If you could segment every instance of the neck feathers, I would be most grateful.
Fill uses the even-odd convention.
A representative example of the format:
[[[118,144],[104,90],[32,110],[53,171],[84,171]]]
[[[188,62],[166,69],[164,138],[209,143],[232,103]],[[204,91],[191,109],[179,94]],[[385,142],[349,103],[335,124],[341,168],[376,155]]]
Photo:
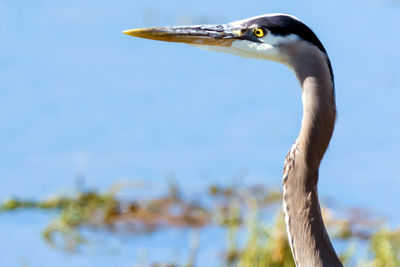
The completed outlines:
[[[289,54],[293,52],[289,63],[294,70],[302,88],[303,114],[302,126],[297,140],[288,154],[286,160],[283,180],[284,210],[288,234],[295,262],[298,267],[317,267],[342,266],[332,246],[323,222],[318,197],[317,188],[319,165],[329,144],[334,128],[336,114],[333,78],[328,57],[314,46],[304,43],[304,45],[295,47],[296,51],[285,51]]]

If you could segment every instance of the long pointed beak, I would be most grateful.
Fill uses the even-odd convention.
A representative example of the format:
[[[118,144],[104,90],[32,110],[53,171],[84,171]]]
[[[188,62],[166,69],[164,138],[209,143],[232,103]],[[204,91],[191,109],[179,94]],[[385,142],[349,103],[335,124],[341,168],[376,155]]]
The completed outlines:
[[[160,27],[142,28],[123,31],[123,33],[133,36],[148,39],[170,42],[174,42],[194,44],[224,46],[231,47],[232,42],[240,38],[241,33],[240,29],[236,29],[226,24],[222,25],[206,25],[184,26]]]

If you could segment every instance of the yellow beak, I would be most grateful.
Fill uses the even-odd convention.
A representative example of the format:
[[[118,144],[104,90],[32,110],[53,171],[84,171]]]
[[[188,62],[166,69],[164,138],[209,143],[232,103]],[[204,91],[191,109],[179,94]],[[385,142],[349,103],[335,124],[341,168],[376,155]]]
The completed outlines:
[[[123,33],[136,37],[169,42],[173,42],[193,44],[208,45],[225,46],[230,47],[233,41],[237,40],[240,36],[240,30],[234,29],[227,25],[197,25],[195,26],[183,26],[161,27],[141,28],[123,31]]]

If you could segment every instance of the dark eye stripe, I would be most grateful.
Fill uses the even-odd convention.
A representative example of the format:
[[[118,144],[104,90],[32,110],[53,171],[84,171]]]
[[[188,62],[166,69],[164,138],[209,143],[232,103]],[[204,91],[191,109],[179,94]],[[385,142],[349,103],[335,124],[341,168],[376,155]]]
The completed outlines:
[[[326,51],[322,44],[318,38],[310,28],[300,21],[288,16],[280,15],[275,16],[261,17],[248,22],[249,24],[254,25],[268,29],[272,33],[276,35],[286,36],[290,34],[294,34],[299,36],[300,38],[313,44],[319,48],[319,49],[326,54]]]
[[[300,21],[289,16],[281,15],[277,15],[273,16],[268,16],[260,17],[247,21],[246,26],[250,27],[254,25],[264,28],[269,32],[275,35],[286,36],[292,34],[299,36],[302,40],[306,41],[316,46],[319,50],[327,55],[327,53],[324,47],[318,38],[315,34],[310,28]],[[330,70],[332,81],[334,84],[334,76],[329,58],[327,56],[327,63]],[[253,38],[248,38],[256,42],[261,42],[253,34]]]

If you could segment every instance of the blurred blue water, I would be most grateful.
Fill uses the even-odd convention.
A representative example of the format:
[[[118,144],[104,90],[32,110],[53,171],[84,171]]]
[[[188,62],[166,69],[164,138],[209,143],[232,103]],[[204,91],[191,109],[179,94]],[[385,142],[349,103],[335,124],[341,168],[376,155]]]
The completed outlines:
[[[143,264],[139,266],[148,266],[153,262],[166,263],[178,263],[183,265],[188,262],[192,243],[195,238],[202,248],[198,256],[203,262],[208,258],[215,259],[215,267],[223,258],[223,242],[216,242],[209,244],[209,240],[215,238],[224,241],[225,231],[216,227],[210,227],[200,233],[194,230],[183,229],[166,229],[152,234],[150,239],[147,235],[117,235],[99,231],[82,231],[88,243],[77,250],[69,253],[59,249],[52,249],[44,242],[40,233],[49,221],[55,214],[49,215],[48,213],[23,211],[13,213],[9,215],[0,214],[1,224],[7,225],[7,231],[2,231],[2,238],[0,242],[1,256],[1,266],[41,266],[45,267],[62,266],[138,266],[135,264]]]
[[[31,1],[0,1],[0,126],[0,199],[10,195],[25,197],[40,197],[74,187],[76,174],[84,174],[90,187],[105,189],[119,179],[140,179],[157,186],[165,184],[165,176],[172,174],[186,191],[196,193],[210,183],[229,183],[237,176],[244,176],[245,183],[261,182],[280,187],[283,160],[300,127],[301,113],[300,89],[294,76],[286,67],[274,63],[241,58],[199,50],[189,46],[136,39],[122,34],[122,30],[141,26],[204,23],[222,23],[265,13],[278,12],[294,14],[310,25],[319,36],[329,53],[334,68],[339,116],[334,136],[320,173],[320,194],[342,204],[367,207],[377,214],[387,217],[392,224],[399,224],[400,217],[396,207],[400,182],[397,165],[400,131],[399,121],[400,77],[398,72],[400,31],[400,6],[398,2],[382,1],[344,1],[326,2],[311,0],[294,5],[291,1],[253,1],[244,3],[237,1],[120,1]],[[46,254],[50,266],[89,266],[96,257],[96,266],[111,266],[104,257],[81,255],[64,255],[47,248],[38,235],[48,219],[48,215],[34,213],[1,215],[0,236],[9,236],[2,244],[8,253],[1,259],[15,267],[21,258],[35,266],[45,266],[40,262]],[[38,252],[32,254],[32,243]]]

